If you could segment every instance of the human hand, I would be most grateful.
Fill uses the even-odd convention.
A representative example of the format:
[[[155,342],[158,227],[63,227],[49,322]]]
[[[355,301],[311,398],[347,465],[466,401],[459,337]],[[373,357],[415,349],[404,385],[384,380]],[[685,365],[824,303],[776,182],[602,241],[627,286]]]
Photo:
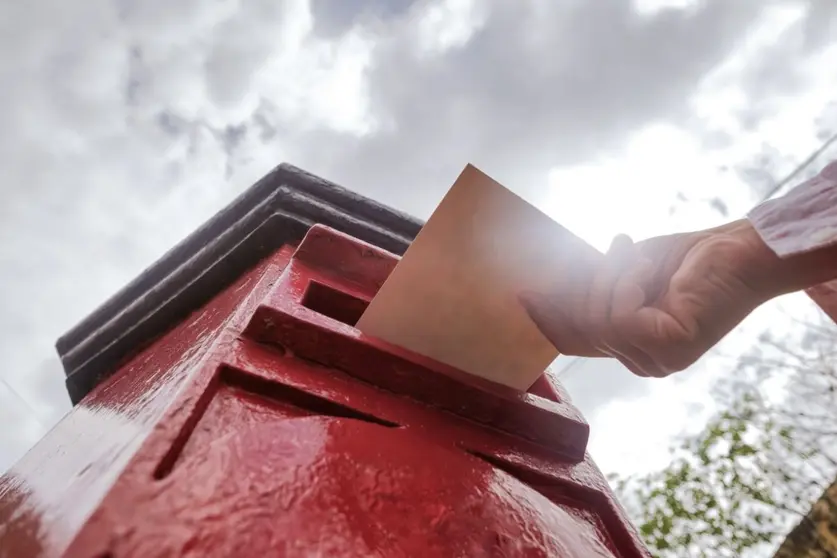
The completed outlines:
[[[770,274],[778,260],[746,221],[738,221],[715,229],[652,238],[635,244],[626,236],[617,237],[600,265],[594,270],[570,270],[551,293],[526,293],[521,300],[535,323],[560,352],[568,355],[617,358],[636,375],[662,377],[690,366],[760,304],[778,293]]]

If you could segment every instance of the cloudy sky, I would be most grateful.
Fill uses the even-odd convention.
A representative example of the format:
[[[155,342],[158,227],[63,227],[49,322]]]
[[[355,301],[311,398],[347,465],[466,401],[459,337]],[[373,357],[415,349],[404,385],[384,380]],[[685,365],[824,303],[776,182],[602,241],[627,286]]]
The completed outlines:
[[[743,215],[775,183],[837,130],[837,8],[833,0],[521,0],[517,2],[468,0],[33,0],[0,3],[0,162],[3,200],[0,204],[0,380],[0,470],[7,468],[70,408],[53,344],[57,337],[277,163],[286,161],[425,219],[464,165],[473,162],[601,249],[616,232],[645,236],[712,225]],[[704,415],[711,380],[724,372],[723,361],[708,359],[676,380],[637,380],[614,362],[579,362],[566,372],[566,384],[594,427],[593,451],[605,471],[631,472],[665,464],[667,439]],[[776,315],[767,307],[726,342],[733,352]],[[798,296],[789,306],[806,309]]]

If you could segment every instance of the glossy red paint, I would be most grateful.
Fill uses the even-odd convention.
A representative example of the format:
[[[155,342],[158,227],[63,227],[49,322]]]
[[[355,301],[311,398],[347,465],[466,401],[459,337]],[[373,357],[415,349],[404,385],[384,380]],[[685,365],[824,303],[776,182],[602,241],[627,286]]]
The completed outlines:
[[[154,430],[165,429],[164,415],[171,410],[176,395],[201,366],[213,358],[211,349],[217,342],[219,347],[230,343],[273,280],[286,265],[294,250],[287,246],[242,277],[208,304],[128,361],[73,409],[0,480],[0,557],[61,556],[89,516],[98,506],[122,471]]]
[[[648,556],[586,451],[588,427],[553,378],[545,375],[527,395],[487,382],[363,335],[351,326],[398,260],[394,256],[329,229],[314,226],[291,259],[287,248],[275,254],[195,315],[135,357],[98,388],[2,481],[2,506],[13,520],[0,536],[0,546],[17,550],[14,556],[62,556],[78,558],[184,556],[520,556],[637,558]],[[88,425],[73,416],[93,416]]]

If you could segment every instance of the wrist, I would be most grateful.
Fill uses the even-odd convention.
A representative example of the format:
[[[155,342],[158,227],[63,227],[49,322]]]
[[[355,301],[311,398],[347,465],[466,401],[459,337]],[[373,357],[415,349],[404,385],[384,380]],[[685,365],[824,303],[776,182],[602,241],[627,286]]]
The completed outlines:
[[[789,292],[789,278],[783,262],[770,248],[747,219],[741,219],[718,228],[719,232],[728,237],[735,247],[734,261],[745,284],[753,291],[761,303]]]
[[[779,257],[766,243],[748,219],[742,219],[714,229],[717,233],[729,239],[736,246],[735,264],[738,268],[742,279],[763,302],[775,297],[808,288],[837,277],[837,254],[833,249],[812,251],[783,258]]]

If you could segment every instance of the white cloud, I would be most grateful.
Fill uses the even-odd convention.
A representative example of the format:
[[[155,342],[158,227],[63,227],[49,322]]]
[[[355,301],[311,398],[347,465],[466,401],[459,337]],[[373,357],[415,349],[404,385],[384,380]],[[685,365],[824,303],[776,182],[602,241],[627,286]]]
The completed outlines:
[[[6,383],[0,381],[0,417],[7,426],[0,430],[0,471],[6,471],[27,450],[39,440],[48,430],[38,416],[37,411],[31,408],[25,400]]]
[[[759,194],[729,168],[753,158],[766,145],[774,146],[782,156],[772,178],[777,181],[821,144],[823,124],[837,133],[837,119],[825,109],[837,97],[834,46],[824,48],[796,61],[794,86],[767,97],[771,109],[759,115],[754,125],[744,126],[742,115],[754,101],[743,75],[752,67],[770,63],[764,59],[766,49],[788,47],[778,36],[796,45],[803,41],[804,29],[800,4],[766,10],[750,34],[728,58],[705,77],[690,97],[691,118],[702,122],[695,128],[663,122],[652,123],[634,133],[621,150],[589,161],[583,165],[554,168],[549,175],[550,186],[539,202],[543,209],[599,249],[605,250],[615,234],[626,233],[636,239],[711,226],[742,216],[759,201]],[[581,402],[594,424],[591,450],[603,469],[628,474],[666,465],[673,435],[699,429],[714,408],[708,388],[735,367],[734,359],[718,357],[718,353],[737,355],[755,344],[766,325],[792,338],[793,325],[788,323],[788,315],[799,317],[810,312],[813,305],[801,295],[763,306],[692,369],[674,378],[650,383],[642,379],[621,380],[615,383],[626,394],[602,405],[591,405],[584,396]],[[603,367],[591,360],[575,365],[563,379],[572,392],[577,384],[611,386],[617,378],[630,377],[622,366]],[[734,139],[718,147],[706,146],[706,130],[722,130]],[[713,200],[721,200],[725,216],[719,212]]]
[[[658,15],[660,11],[669,10],[681,10],[693,8],[698,4],[700,0],[633,0],[632,5],[639,15],[647,17]]]
[[[781,147],[792,163],[816,143],[823,105],[834,97],[835,48],[825,23],[836,13],[828,4],[762,0],[644,3],[642,18],[626,1],[488,3],[454,0],[402,4],[375,0],[296,0],[72,1],[36,0],[0,4],[0,165],[5,173],[0,213],[0,322],[5,380],[27,400],[15,413],[34,424],[51,425],[68,407],[52,344],[57,337],[276,163],[286,160],[425,218],[465,162],[473,161],[602,248],[617,231],[642,236],[714,223],[721,218],[708,204],[720,198],[733,216],[746,210],[754,195],[730,168],[759,154],[763,140]],[[576,398],[591,415],[605,402],[673,388],[649,387],[610,363],[587,363],[567,378]],[[600,440],[630,408],[602,413],[594,425]],[[0,455],[17,455],[21,444],[0,442]],[[771,10],[790,5],[797,19]]]
[[[654,123],[638,131],[619,155],[595,160],[583,166],[554,169],[550,174],[549,198],[543,202],[543,209],[577,234],[601,250],[606,250],[614,236],[623,232],[637,240],[663,234],[712,226],[723,222],[723,217],[707,203],[714,196],[721,195],[741,213],[750,207],[752,198],[748,187],[732,177],[719,172],[701,147],[697,138],[669,124]],[[684,206],[683,199],[691,202]]]
[[[416,17],[416,30],[418,46],[424,53],[438,56],[446,53],[451,50],[465,46],[478,30],[485,24],[488,13],[488,4],[477,0],[440,0],[426,6]]]

